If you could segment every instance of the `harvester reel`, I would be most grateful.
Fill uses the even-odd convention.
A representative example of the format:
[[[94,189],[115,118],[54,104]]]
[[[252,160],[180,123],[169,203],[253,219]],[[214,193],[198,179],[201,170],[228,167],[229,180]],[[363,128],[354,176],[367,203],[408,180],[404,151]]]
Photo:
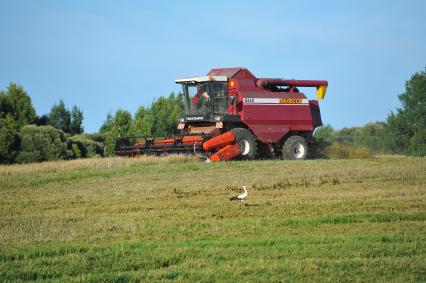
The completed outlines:
[[[239,154],[238,159],[243,160],[250,160],[255,159],[257,150],[257,144],[255,139],[253,135],[250,130],[243,128],[235,128],[231,130],[234,135],[240,151],[240,156]]]

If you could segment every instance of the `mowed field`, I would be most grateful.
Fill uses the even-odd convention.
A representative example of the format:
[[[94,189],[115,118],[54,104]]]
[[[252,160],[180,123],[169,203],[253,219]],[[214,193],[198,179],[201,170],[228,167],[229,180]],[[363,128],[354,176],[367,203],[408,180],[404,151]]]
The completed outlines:
[[[382,157],[365,160],[310,160],[299,162],[277,160],[242,162],[206,163],[194,159],[178,157],[154,158],[145,157],[136,159],[121,158],[80,160],[24,165],[0,166],[0,281],[21,281],[38,280],[62,282],[76,281],[93,282],[162,281],[235,281],[254,282],[317,281],[411,282],[426,281],[426,158]],[[246,202],[230,202],[228,198],[242,192],[242,184],[247,186],[250,195]]]

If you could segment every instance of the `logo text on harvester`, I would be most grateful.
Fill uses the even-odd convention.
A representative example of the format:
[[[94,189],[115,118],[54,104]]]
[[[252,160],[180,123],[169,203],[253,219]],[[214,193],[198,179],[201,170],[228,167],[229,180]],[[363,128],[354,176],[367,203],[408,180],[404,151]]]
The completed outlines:
[[[279,102],[283,104],[298,104],[302,103],[302,98],[280,98]]]

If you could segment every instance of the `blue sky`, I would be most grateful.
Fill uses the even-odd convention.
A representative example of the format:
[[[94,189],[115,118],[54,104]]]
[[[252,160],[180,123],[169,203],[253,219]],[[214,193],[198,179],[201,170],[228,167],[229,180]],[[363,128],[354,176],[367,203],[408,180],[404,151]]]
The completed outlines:
[[[398,94],[404,90],[404,83],[414,73],[426,68],[426,1],[317,1],[313,0],[285,1],[93,1],[44,1],[0,0],[0,89],[4,90],[11,81],[22,85],[31,97],[38,114],[48,113],[52,105],[62,99],[68,107],[78,105],[85,114],[84,127],[86,132],[97,132],[108,113],[121,108],[134,113],[140,105],[149,106],[154,99],[181,90],[173,82],[176,78],[205,74],[213,67],[246,67],[259,77],[276,77],[306,79],[325,79],[329,81],[329,89],[325,99],[320,102],[323,121],[337,128],[362,125],[371,121],[384,121],[390,112],[399,106]],[[308,97],[314,97],[314,91],[307,91]]]

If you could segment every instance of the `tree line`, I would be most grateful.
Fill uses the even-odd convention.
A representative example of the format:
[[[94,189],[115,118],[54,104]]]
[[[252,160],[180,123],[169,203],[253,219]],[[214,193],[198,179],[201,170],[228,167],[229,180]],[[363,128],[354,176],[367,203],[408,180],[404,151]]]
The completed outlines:
[[[108,112],[106,119],[98,132],[104,136],[105,136],[105,155],[113,155],[115,147],[115,142],[117,138],[126,136],[137,137],[149,135],[163,135],[176,133],[177,119],[184,114],[183,94],[176,94],[172,92],[167,98],[161,97],[157,99],[148,107],[140,106],[133,117],[128,111],[123,110],[119,110],[113,115]]]
[[[22,87],[12,83],[4,91],[0,91],[0,163],[21,163],[51,160],[80,158],[98,156],[110,156],[114,154],[115,142],[118,137],[128,136],[163,135],[176,132],[177,118],[184,113],[183,95],[172,93],[167,97],[161,97],[153,101],[149,107],[140,106],[134,115],[125,110],[118,110],[114,114],[108,113],[98,133],[86,134],[83,128],[84,113],[76,106],[68,108],[62,100],[52,106],[50,113],[38,116],[32,104],[31,99]],[[315,137],[320,141],[331,144],[363,148],[376,152],[422,156],[426,156],[426,70],[414,74],[405,84],[405,91],[398,96],[402,106],[390,113],[385,122],[369,123],[362,127],[354,127],[337,130],[330,125],[324,126],[316,130]]]
[[[118,109],[113,116],[110,112],[98,133],[86,134],[83,127],[84,114],[76,105],[68,109],[62,99],[51,107],[50,113],[38,116],[32,104],[31,98],[21,86],[11,83],[5,91],[0,91],[0,164],[13,163],[22,163],[101,156],[110,156],[114,155],[115,142],[118,137],[129,136],[156,135],[162,135],[166,133],[175,133],[177,118],[182,115],[184,110],[182,95],[171,93],[167,98],[161,97],[153,102],[150,107],[140,106],[133,117],[128,111]]]
[[[316,138],[322,141],[334,144],[340,144],[348,146],[363,147],[375,152],[421,156],[426,156],[426,71],[421,71],[413,75],[405,84],[405,91],[398,96],[401,103],[402,108],[397,108],[395,113],[392,111],[385,122],[379,122],[369,123],[362,127],[353,127],[336,130],[330,125],[323,126],[317,130],[315,134]]]
[[[53,105],[49,114],[38,116],[32,104],[31,99],[24,89],[16,84],[11,83],[5,91],[0,91],[0,163],[12,163],[17,162],[21,163],[51,160],[76,158],[92,156],[96,154],[89,151],[92,149],[99,152],[101,147],[91,140],[77,136],[84,132],[82,124],[84,119],[83,112],[75,105],[69,110],[61,99],[58,104]]]

